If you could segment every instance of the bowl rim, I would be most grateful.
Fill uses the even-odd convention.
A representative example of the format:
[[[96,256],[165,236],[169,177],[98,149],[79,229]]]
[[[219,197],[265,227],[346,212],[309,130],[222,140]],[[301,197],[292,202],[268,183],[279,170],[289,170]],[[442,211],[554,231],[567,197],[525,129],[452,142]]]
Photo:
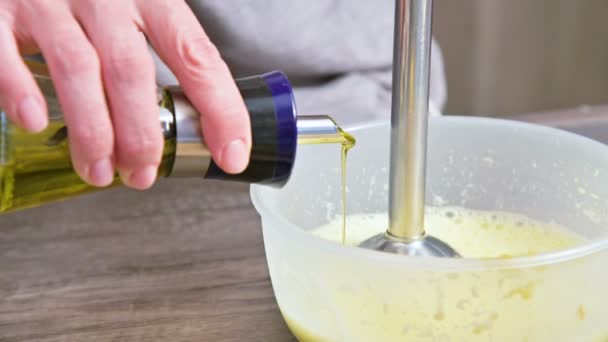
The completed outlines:
[[[284,215],[273,215],[268,219],[276,220],[280,224],[272,225],[264,224],[264,214],[272,212],[261,197],[266,187],[262,185],[251,184],[250,193],[252,202],[262,219],[263,235],[269,228],[288,240],[293,238],[301,245],[305,245],[312,250],[321,250],[327,253],[340,255],[358,260],[362,260],[382,263],[383,265],[400,266],[415,270],[432,270],[437,272],[488,271],[504,269],[519,269],[537,267],[558,264],[579,259],[608,249],[608,234],[593,240],[587,241],[574,247],[530,256],[523,256],[506,259],[458,258],[415,257],[383,253],[352,246],[345,246],[332,241],[321,239],[299,228],[288,220]],[[532,129],[540,132],[557,133],[568,139],[576,139],[595,148],[608,150],[608,145],[584,136],[558,128],[509,119],[488,117],[454,115],[428,118],[431,120],[437,120],[460,123],[467,121],[479,124],[486,123],[506,125],[512,128]],[[354,131],[387,125],[387,120],[377,120],[369,122],[345,125],[345,130]]]

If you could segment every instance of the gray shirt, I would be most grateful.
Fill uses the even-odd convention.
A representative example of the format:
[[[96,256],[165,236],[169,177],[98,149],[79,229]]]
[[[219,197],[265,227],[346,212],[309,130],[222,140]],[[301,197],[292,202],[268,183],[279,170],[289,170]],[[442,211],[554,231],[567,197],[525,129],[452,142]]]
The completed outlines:
[[[236,78],[278,69],[286,73],[295,87],[297,105],[299,114],[330,114],[341,123],[346,124],[370,120],[390,118],[390,104],[393,24],[394,18],[394,1],[384,0],[337,0],[327,1],[291,0],[189,0],[188,2],[208,35],[218,48]],[[441,111],[446,101],[446,87],[441,52],[437,44],[433,42],[431,69],[431,108],[434,113]],[[160,84],[175,83],[175,79],[156,57],[158,64],[158,76]]]

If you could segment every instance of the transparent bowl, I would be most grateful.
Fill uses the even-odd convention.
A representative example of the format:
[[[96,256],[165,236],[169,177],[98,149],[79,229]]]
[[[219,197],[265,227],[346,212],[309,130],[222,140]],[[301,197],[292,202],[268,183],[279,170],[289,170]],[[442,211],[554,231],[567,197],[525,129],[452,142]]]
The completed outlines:
[[[277,302],[291,330],[302,341],[549,341],[606,342],[608,336],[608,146],[558,129],[496,119],[463,117],[440,117],[430,121],[427,190],[427,204],[512,212],[545,222],[558,223],[585,238],[585,243],[570,249],[511,259],[444,259],[397,256],[343,245],[318,238],[307,232],[341,214],[339,148],[300,146],[292,179],[280,190],[252,185],[251,193],[253,202],[261,217],[268,265]],[[349,128],[359,141],[348,158],[348,213],[374,213],[387,211],[390,126],[387,122]]]

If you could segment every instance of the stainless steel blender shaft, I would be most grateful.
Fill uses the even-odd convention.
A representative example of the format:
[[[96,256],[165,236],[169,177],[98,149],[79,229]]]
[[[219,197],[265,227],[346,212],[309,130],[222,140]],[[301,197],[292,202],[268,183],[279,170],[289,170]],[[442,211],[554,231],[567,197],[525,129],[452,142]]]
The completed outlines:
[[[396,7],[394,40],[394,56],[392,102],[392,115],[389,198],[389,234],[397,238],[409,240],[420,238],[424,235],[425,180],[426,166],[428,110],[430,74],[431,35],[432,15],[432,0],[397,0]]]
[[[396,7],[394,41],[393,88],[392,98],[391,145],[389,191],[389,226],[386,233],[375,236],[361,243],[361,247],[387,252],[412,256],[459,257],[458,253],[442,241],[425,234],[424,226],[427,137],[430,74],[432,0],[396,0]]]

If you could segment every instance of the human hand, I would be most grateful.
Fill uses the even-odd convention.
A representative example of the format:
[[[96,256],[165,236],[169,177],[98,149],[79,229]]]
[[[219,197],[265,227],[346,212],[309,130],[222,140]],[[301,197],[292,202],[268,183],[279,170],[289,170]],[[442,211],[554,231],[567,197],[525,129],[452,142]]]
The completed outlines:
[[[118,170],[124,184],[135,189],[148,189],[155,181],[162,154],[163,142],[157,107],[154,63],[148,49],[146,37],[177,78],[188,97],[200,113],[205,139],[216,163],[228,173],[240,173],[247,167],[251,145],[250,123],[246,108],[228,68],[184,0],[0,0],[0,65],[4,66],[0,78],[0,104],[11,120],[24,129],[34,132],[43,130],[48,123],[46,103],[31,74],[23,62],[21,54],[43,53],[68,125],[72,161],[75,169],[82,179],[92,185],[106,186],[112,183],[115,170]]]

